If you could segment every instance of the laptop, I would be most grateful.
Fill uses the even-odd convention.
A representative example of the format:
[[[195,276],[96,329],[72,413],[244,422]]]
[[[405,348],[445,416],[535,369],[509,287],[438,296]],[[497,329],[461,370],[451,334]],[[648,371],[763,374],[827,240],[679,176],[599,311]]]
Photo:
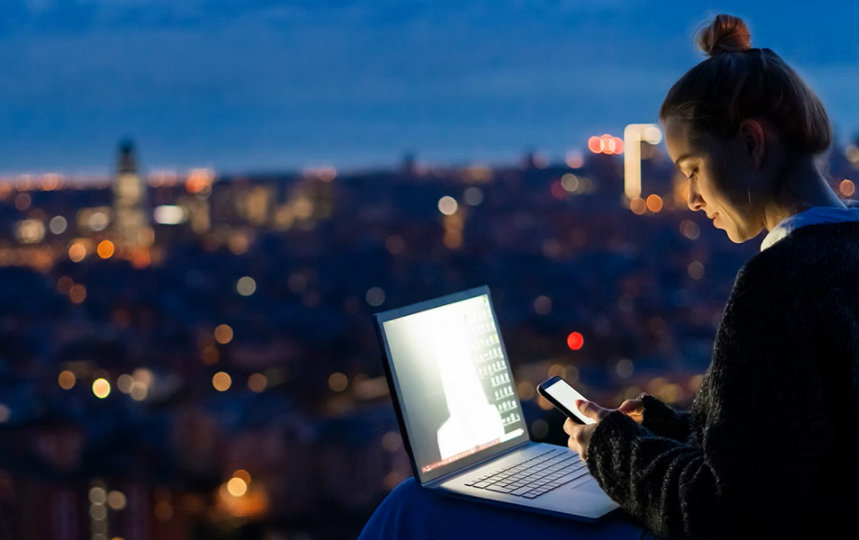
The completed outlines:
[[[487,287],[483,286],[374,315],[384,354],[385,370],[405,447],[410,457],[415,477],[423,487],[449,495],[573,519],[592,522],[619,507],[598,485],[577,453],[565,447],[531,441]]]

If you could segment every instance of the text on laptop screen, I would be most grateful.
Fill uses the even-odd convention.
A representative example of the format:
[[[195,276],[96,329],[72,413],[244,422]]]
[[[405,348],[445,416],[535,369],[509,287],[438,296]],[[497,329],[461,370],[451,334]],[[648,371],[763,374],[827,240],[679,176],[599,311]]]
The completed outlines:
[[[403,408],[415,456],[422,474],[524,434],[525,426],[515,392],[513,378],[508,366],[488,297],[482,295],[383,322],[382,326],[400,387]]]

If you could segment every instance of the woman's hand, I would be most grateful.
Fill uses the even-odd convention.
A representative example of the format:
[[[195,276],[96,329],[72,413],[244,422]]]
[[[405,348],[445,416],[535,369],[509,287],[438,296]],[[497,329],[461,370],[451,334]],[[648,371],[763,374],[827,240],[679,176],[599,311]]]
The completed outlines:
[[[576,400],[576,405],[585,416],[594,419],[596,423],[586,425],[577,423],[569,418],[565,421],[563,428],[568,435],[568,447],[578,453],[582,460],[586,460],[591,437],[599,422],[614,410],[604,408],[593,402],[582,400]],[[617,410],[626,414],[638,423],[643,420],[643,404],[641,399],[624,400]]]

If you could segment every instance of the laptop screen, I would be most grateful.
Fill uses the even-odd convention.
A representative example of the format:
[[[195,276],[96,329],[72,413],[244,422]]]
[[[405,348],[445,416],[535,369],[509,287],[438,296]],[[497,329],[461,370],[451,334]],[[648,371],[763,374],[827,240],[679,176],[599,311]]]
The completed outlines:
[[[422,481],[433,479],[528,439],[527,433],[512,374],[486,286],[420,304],[379,314],[377,318],[388,359],[391,376],[415,466]]]

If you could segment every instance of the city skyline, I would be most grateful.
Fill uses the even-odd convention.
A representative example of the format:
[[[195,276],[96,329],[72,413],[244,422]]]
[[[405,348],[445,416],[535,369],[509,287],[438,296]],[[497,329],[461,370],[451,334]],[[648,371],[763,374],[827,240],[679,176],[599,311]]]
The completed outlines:
[[[619,136],[625,124],[655,122],[659,104],[670,83],[703,57],[691,44],[695,29],[717,11],[744,16],[751,27],[753,45],[773,48],[803,75],[828,107],[841,147],[859,130],[859,107],[851,94],[858,77],[859,46],[848,40],[858,7],[843,4],[838,12],[811,11],[774,3],[698,2],[679,5],[666,2],[471,2],[465,7],[449,2],[316,2],[256,0],[249,2],[141,2],[18,0],[0,6],[0,57],[6,67],[0,81],[0,176],[22,173],[110,174],[116,142],[130,137],[138,144],[145,169],[210,167],[223,174],[333,166],[343,170],[388,167],[410,152],[430,164],[513,163],[526,151],[538,151],[557,163],[569,149],[584,149],[588,136],[608,133]]]

